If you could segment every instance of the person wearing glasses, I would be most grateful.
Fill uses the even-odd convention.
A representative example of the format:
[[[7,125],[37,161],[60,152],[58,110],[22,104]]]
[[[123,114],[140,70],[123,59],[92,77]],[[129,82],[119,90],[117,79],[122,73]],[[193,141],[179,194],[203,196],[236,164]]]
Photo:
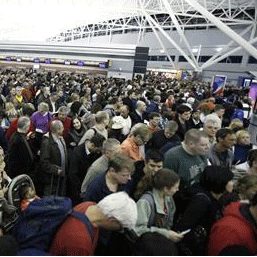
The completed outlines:
[[[119,151],[117,151],[111,154],[108,166],[108,170],[104,173],[94,178],[89,184],[85,192],[83,199],[85,201],[92,201],[97,203],[101,200],[106,196],[114,192],[126,190],[125,184],[130,180],[132,175],[134,171],[134,164],[130,158]]]

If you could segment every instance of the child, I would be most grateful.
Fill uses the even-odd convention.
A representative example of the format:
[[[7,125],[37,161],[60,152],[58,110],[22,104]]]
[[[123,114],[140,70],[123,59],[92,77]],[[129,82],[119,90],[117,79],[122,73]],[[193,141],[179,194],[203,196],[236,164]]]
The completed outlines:
[[[21,201],[20,207],[21,211],[25,211],[28,207],[29,205],[32,201],[40,199],[36,194],[36,193],[35,189],[30,186],[24,186],[20,191],[20,195],[22,200]]]

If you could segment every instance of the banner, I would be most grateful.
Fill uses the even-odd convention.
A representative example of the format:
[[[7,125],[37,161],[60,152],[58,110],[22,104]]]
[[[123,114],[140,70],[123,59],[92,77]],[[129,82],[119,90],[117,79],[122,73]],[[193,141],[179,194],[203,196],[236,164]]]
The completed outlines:
[[[213,77],[211,89],[211,92],[212,94],[221,95],[223,94],[227,78],[227,76],[221,75],[217,75],[213,76]]]

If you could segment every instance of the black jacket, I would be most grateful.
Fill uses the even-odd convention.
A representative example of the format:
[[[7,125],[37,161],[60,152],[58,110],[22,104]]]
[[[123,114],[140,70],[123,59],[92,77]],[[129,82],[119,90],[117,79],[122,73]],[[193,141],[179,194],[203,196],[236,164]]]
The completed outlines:
[[[15,132],[12,136],[9,142],[9,145],[7,157],[7,172],[10,177],[13,178],[16,176],[23,174],[26,174],[30,176],[33,176],[35,165],[34,161],[34,157],[29,144],[27,140],[25,135],[23,133]]]
[[[45,184],[50,184],[52,181],[53,178],[54,182],[52,183],[56,184],[57,183],[58,173],[58,169],[61,169],[61,154],[58,145],[54,140],[51,134],[49,134],[49,137],[45,136],[43,138],[41,146],[40,155],[40,163],[42,179]],[[68,159],[66,147],[64,147],[65,151],[65,157],[66,163],[65,168],[66,166],[65,174],[67,171],[68,163]]]
[[[86,151],[85,144],[81,144],[73,149],[73,152],[70,161],[70,166],[68,174],[68,178],[71,196],[72,197],[79,197],[82,183],[86,175],[88,169],[94,161],[100,157],[102,155],[98,154],[91,154],[93,153],[87,154]]]

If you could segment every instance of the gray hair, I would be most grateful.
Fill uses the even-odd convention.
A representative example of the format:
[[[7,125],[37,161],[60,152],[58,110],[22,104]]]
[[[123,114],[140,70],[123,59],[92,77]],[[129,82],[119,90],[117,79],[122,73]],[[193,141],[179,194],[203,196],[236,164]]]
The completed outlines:
[[[170,120],[172,121],[168,121],[165,126],[165,129],[169,129],[170,131],[175,132],[178,130],[178,123],[176,121]]]
[[[103,144],[103,153],[115,151],[120,145],[120,143],[117,139],[113,138],[108,138],[110,139],[105,140]]]
[[[105,111],[98,111],[95,116],[95,120],[97,124],[98,122],[98,124],[103,122],[105,119],[109,118],[109,114]]]
[[[159,95],[155,95],[153,98],[154,101],[159,102],[161,101],[161,96]]]
[[[204,120],[204,125],[211,123],[211,124],[215,124],[216,126],[216,123],[218,127],[221,128],[221,119],[215,114],[210,114],[206,116]]]
[[[53,134],[54,133],[58,130],[63,128],[63,125],[61,121],[59,120],[56,120],[52,121],[52,122],[50,126],[50,130]]]
[[[148,129],[147,125],[143,123],[138,123],[134,125],[131,129],[131,135],[137,136],[138,135],[143,138],[145,138],[151,134]]]
[[[58,113],[61,112],[65,112],[67,115],[69,111],[69,108],[66,106],[62,106],[58,109]]]
[[[118,193],[113,193],[103,198],[97,205],[98,206],[100,211],[108,218],[114,217],[116,219],[121,223],[123,227],[131,229],[135,226],[137,219],[137,206],[134,200],[129,197],[127,193],[123,192],[116,192]]]
[[[38,106],[38,111],[41,111],[39,112],[43,111],[48,112],[49,110],[49,105],[47,103],[43,102],[41,102]]]
[[[27,133],[28,129],[30,125],[30,118],[26,116],[22,116],[18,119],[17,130],[17,131],[23,133]]]

